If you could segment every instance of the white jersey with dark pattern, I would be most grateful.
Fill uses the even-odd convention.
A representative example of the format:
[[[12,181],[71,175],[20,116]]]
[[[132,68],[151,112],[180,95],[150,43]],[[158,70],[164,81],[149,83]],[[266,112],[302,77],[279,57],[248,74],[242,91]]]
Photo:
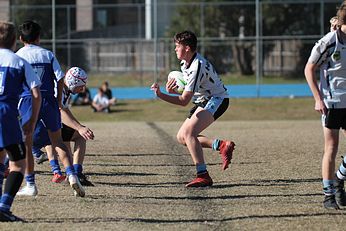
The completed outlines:
[[[62,108],[67,109],[65,108],[69,108],[69,102],[72,94],[73,93],[64,87],[62,93]]]
[[[310,56],[308,62],[310,63],[317,64],[320,68],[320,90],[322,94],[324,102],[327,108],[346,108],[346,45],[342,43],[339,29],[336,31],[330,32],[318,41],[313,48]]]
[[[194,56],[192,61],[188,67],[185,60],[181,62],[181,70],[184,76],[184,79],[187,84],[184,90],[187,91],[194,92],[193,102],[196,103],[208,100],[212,97],[228,98],[229,96],[227,90],[210,62],[198,53],[197,52]]]

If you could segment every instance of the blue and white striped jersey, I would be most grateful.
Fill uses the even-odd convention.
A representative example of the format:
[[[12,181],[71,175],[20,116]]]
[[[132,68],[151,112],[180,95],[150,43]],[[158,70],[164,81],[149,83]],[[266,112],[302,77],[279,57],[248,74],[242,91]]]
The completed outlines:
[[[34,45],[30,44],[25,46],[18,50],[16,54],[23,58],[30,63],[38,76],[41,80],[42,84],[40,88],[42,96],[49,95],[54,95],[54,89],[55,85],[54,81],[58,81],[64,77],[64,74],[57,60],[52,52],[39,46]],[[23,92],[22,97],[28,95],[28,92]]]
[[[320,90],[322,94],[324,102],[327,108],[346,108],[346,44],[343,44],[340,34],[339,30],[330,32],[323,37],[316,43],[311,52],[308,62],[310,63],[317,64],[320,68]]]
[[[229,98],[227,90],[215,70],[211,63],[198,53],[196,53],[193,60],[189,66],[186,65],[186,61],[183,60],[181,63],[181,70],[183,74],[185,82],[187,83],[184,90],[187,91],[194,92],[193,102],[196,103],[206,100],[208,100],[212,97]]]
[[[0,49],[0,102],[5,104],[9,104],[13,108],[17,109],[20,94],[24,91],[28,91],[31,96],[31,88],[37,87],[41,85],[41,82],[34,71],[30,64],[26,61],[15,54],[15,53],[8,49]]]

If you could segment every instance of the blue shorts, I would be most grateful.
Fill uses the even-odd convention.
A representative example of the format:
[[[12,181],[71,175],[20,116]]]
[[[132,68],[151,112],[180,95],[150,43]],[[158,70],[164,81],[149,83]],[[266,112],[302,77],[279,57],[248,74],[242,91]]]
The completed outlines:
[[[33,135],[33,147],[37,147],[37,148],[41,149],[41,148],[51,144],[47,130],[44,125],[42,121],[40,120],[38,120]]]
[[[44,126],[43,122],[41,120],[37,122],[33,135],[33,147],[36,149],[41,149],[41,148],[51,144],[49,136],[47,130]],[[64,124],[62,124],[62,127],[61,132],[63,141],[66,142],[72,141],[73,136],[76,131],[72,128]]]
[[[57,131],[57,130],[61,129],[61,116],[56,98],[53,96],[47,95],[49,96],[43,96],[42,98],[42,102],[39,115],[37,120],[42,120],[43,123],[46,128],[53,132]],[[19,106],[19,110],[21,117],[21,122],[22,126],[26,123],[28,122],[31,117],[32,113],[32,100],[31,96],[27,96],[29,97],[24,97],[20,99]]]
[[[202,101],[204,102],[195,103],[195,106],[191,109],[189,113],[188,118],[191,118],[193,114],[194,114],[198,107],[201,107],[208,111],[213,115],[215,121],[216,120],[227,110],[227,109],[229,105],[229,98],[212,97],[210,100]]]
[[[19,144],[23,142],[23,135],[19,120],[19,116],[17,108],[12,108],[7,104],[6,104],[2,102],[0,104],[0,148],[3,148],[12,144]]]

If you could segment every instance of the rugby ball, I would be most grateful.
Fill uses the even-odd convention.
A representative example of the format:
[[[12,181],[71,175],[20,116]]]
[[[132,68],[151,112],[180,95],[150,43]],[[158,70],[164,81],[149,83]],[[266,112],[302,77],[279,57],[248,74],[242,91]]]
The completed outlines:
[[[183,77],[183,73],[179,71],[171,71],[168,76],[168,80],[173,79],[171,78],[175,79],[177,88],[175,88],[175,91],[180,94],[182,94],[186,85],[186,83]]]

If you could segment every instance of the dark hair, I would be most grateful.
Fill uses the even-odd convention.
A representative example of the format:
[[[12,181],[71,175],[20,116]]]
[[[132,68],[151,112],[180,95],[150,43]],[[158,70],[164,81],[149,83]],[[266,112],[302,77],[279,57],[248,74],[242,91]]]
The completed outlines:
[[[0,22],[0,47],[8,49],[11,49],[15,42],[16,38],[16,32],[15,27],[12,23],[1,21]]]
[[[177,33],[174,37],[174,42],[185,45],[185,46],[189,46],[193,52],[196,51],[197,47],[197,38],[195,34],[193,32],[189,31],[182,31],[184,32]]]
[[[27,21],[26,21],[22,24],[19,27],[19,34],[21,37],[22,41],[26,42],[27,43],[33,43],[40,35],[41,28],[40,25],[33,21],[29,20]]]

